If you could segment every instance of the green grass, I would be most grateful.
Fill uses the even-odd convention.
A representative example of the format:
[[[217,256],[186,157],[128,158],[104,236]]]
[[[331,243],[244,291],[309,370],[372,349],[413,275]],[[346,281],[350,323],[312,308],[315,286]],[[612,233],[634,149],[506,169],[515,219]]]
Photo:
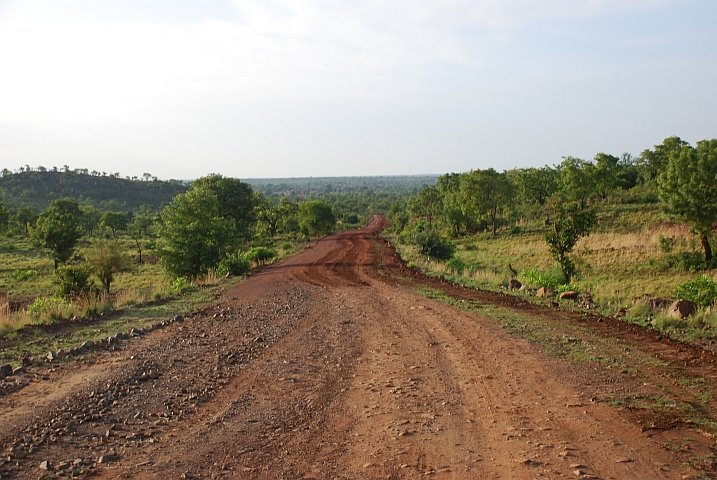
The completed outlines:
[[[629,310],[627,320],[646,326],[667,330],[676,338],[689,340],[717,337],[717,319],[708,317],[696,322],[664,322],[659,319],[662,313],[643,308],[645,300],[652,298],[675,298],[677,287],[695,278],[698,272],[684,271],[675,261],[675,257],[684,254],[701,256],[700,244],[686,226],[677,224],[663,216],[657,205],[649,204],[601,205],[598,216],[598,223],[591,236],[580,239],[571,255],[578,268],[579,273],[567,288],[590,293],[600,313],[611,316],[621,309]],[[544,240],[544,236],[550,227],[536,221],[519,222],[519,233],[510,233],[510,229],[502,229],[495,238],[489,232],[460,237],[454,240],[456,247],[456,259],[448,262],[437,262],[418,255],[414,247],[394,241],[402,258],[430,275],[442,275],[448,279],[472,287],[505,291],[511,278],[516,278],[530,288],[536,289],[543,285],[530,283],[536,272],[541,272],[552,278],[561,276]],[[659,241],[660,236],[674,239],[675,250],[668,254],[660,250]],[[531,301],[539,300],[525,293],[518,293]],[[707,272],[713,278],[717,278],[713,272]],[[458,264],[459,270],[450,267]],[[518,275],[511,272],[511,267]]]
[[[130,271],[115,275],[111,295],[98,298],[80,299],[56,305],[41,313],[30,313],[23,309],[10,313],[10,302],[32,303],[34,299],[52,297],[55,292],[53,263],[44,252],[34,250],[25,236],[5,237],[0,244],[0,336],[12,337],[14,332],[28,324],[43,324],[74,317],[89,318],[101,313],[108,313],[113,310],[122,309],[131,317],[131,312],[150,312],[167,307],[168,314],[182,308],[183,297],[173,298],[178,292],[173,284],[174,280],[167,277],[155,257],[155,251],[143,250],[144,264],[136,263],[137,252],[134,242],[126,236],[118,235],[117,241],[120,247],[126,250],[134,259]],[[278,238],[270,240],[260,240],[280,247],[272,246],[276,253],[275,261],[292,255],[303,248],[305,243],[302,239]],[[193,299],[208,288],[213,289],[216,285],[226,283],[211,272],[193,283],[196,288],[189,297]],[[83,240],[77,248],[74,262],[82,262],[84,250],[91,245],[87,238]]]

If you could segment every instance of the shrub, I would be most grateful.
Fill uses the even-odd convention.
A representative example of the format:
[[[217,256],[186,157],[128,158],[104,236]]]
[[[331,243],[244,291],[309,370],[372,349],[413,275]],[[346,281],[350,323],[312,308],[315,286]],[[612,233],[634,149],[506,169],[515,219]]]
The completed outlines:
[[[676,240],[674,237],[666,237],[660,234],[658,238],[659,248],[662,253],[669,254],[673,251],[675,246]]]
[[[14,270],[12,275],[15,280],[22,281],[37,277],[38,273],[37,270],[31,269],[26,270]]]
[[[446,262],[446,267],[454,273],[458,274],[462,274],[466,267],[466,263],[459,258],[455,256],[451,258]]]
[[[191,290],[193,287],[192,283],[184,277],[177,277],[172,284],[172,291],[175,293],[183,293]]]
[[[57,295],[62,298],[79,297],[85,296],[94,288],[94,284],[90,279],[90,270],[83,266],[73,266],[66,266],[58,267],[55,273],[55,277],[54,282],[56,286]]]
[[[448,260],[455,254],[455,247],[451,242],[444,239],[434,229],[426,228],[428,229],[418,230],[410,234],[409,239],[410,243],[417,247],[419,254],[438,260]]]
[[[276,252],[268,248],[264,247],[254,247],[244,254],[245,258],[250,261],[262,264],[276,256]]]
[[[705,308],[711,305],[713,305],[717,296],[717,283],[711,279],[706,275],[702,275],[676,288],[676,293],[679,298],[695,302],[699,308]]]
[[[669,261],[670,265],[675,267],[678,271],[692,272],[704,270],[706,267],[704,256],[702,253],[693,251],[683,251],[670,256]]]
[[[289,242],[283,242],[280,246],[280,248],[284,250],[288,250],[292,249],[293,245]]]
[[[70,305],[66,303],[64,299],[56,297],[38,297],[28,308],[28,313],[35,317],[48,317],[54,319],[59,319],[63,317],[64,311],[70,308]]]
[[[547,272],[543,272],[534,268],[523,270],[519,275],[519,278],[527,285],[535,288],[544,287],[551,287],[556,288],[564,284],[564,278],[562,274],[559,270],[552,270]]]
[[[220,262],[217,268],[217,273],[222,276],[229,274],[234,275],[242,275],[246,273],[250,270],[250,260],[244,255],[240,253],[235,253],[237,254],[228,255]]]

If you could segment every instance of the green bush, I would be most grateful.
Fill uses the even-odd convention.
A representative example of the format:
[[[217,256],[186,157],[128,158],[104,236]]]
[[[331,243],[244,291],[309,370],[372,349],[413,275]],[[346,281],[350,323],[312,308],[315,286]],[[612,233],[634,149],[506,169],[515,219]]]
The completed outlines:
[[[249,261],[255,262],[259,264],[262,264],[276,256],[276,252],[275,251],[265,247],[254,247],[244,254],[244,257]]]
[[[543,272],[535,268],[531,268],[523,271],[519,274],[519,278],[527,285],[534,288],[547,287],[557,288],[564,284],[564,279],[562,274],[558,268],[547,272]]]
[[[419,254],[438,260],[447,260],[454,256],[455,251],[455,247],[451,242],[444,239],[434,230],[430,228],[421,230],[417,230],[409,235],[409,242],[417,247]]]
[[[65,301],[61,298],[55,297],[37,297],[33,303],[29,305],[27,312],[31,315],[37,317],[52,311],[60,307],[65,305]]]
[[[37,270],[31,269],[26,270],[13,270],[12,276],[15,280],[22,281],[37,277],[38,273]]]
[[[680,271],[689,272],[694,272],[704,270],[706,267],[704,253],[693,251],[684,251],[671,255],[670,256],[669,261],[670,265]]]
[[[184,277],[177,277],[172,284],[172,291],[175,293],[183,293],[191,290],[193,287],[192,283]]]
[[[293,247],[292,243],[288,242],[284,242],[280,244],[280,248],[284,250],[289,250],[293,248]]]
[[[219,264],[217,268],[217,273],[222,276],[229,274],[234,275],[242,275],[246,273],[250,270],[250,260],[244,255],[240,253],[238,253],[231,255],[227,255]]]
[[[717,283],[706,275],[702,275],[677,287],[676,292],[678,298],[692,301],[696,303],[699,308],[705,308],[714,304],[717,294]]]
[[[454,273],[458,274],[462,274],[467,266],[465,262],[459,258],[455,256],[451,258],[446,262],[446,267],[450,269]]]
[[[55,282],[57,296],[62,298],[79,297],[85,296],[94,289],[94,283],[90,278],[91,272],[87,267],[81,266],[71,265],[58,267],[55,273],[54,284]]]

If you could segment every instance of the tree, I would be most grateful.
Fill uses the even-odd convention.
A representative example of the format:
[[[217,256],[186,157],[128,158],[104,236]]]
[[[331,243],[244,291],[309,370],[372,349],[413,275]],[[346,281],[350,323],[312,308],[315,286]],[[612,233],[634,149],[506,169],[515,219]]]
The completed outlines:
[[[81,212],[78,203],[71,199],[59,199],[51,202],[47,210],[39,216],[35,227],[30,230],[31,238],[35,246],[46,250],[54,261],[54,266],[56,270],[58,265],[67,261],[73,253],[75,245],[81,236],[81,230],[79,223]]]
[[[439,216],[443,205],[443,201],[441,193],[436,186],[426,186],[415,196],[410,199],[408,203],[408,212],[413,218],[424,219],[431,225],[433,224],[435,217]]]
[[[102,213],[95,207],[91,205],[84,205],[80,207],[82,214],[80,220],[79,218],[80,225],[87,236],[92,236],[94,231],[99,224],[102,217]]]
[[[505,173],[500,173],[491,168],[486,170],[474,170],[464,177],[461,183],[461,190],[464,212],[476,216],[489,215],[492,225],[492,235],[496,237],[498,212],[509,202],[513,195],[513,189]]]
[[[336,222],[336,218],[333,212],[332,206],[322,200],[312,200],[299,204],[299,223],[301,227],[314,236],[318,236],[329,233],[335,226]]]
[[[606,203],[609,193],[618,187],[620,180],[620,158],[603,153],[599,153],[593,158],[596,166],[594,173],[595,181],[598,191],[602,200]]]
[[[568,156],[564,158],[563,162],[557,167],[559,173],[561,192],[564,197],[569,201],[573,201],[578,202],[581,209],[585,208],[589,199],[593,196],[596,190],[595,165],[582,159]]]
[[[277,204],[259,194],[256,194],[256,205],[254,208],[254,214],[261,227],[268,232],[271,238],[275,237],[280,227],[285,220],[292,215],[295,215],[298,211],[298,205],[291,202],[288,198],[283,197]]]
[[[218,216],[233,222],[237,234],[245,238],[250,238],[251,225],[255,222],[254,211],[256,200],[254,193],[250,185],[242,182],[237,178],[224,177],[218,174],[214,174],[196,180],[192,185],[192,189],[205,189],[211,192],[217,200]]]
[[[542,207],[548,199],[557,189],[557,174],[555,170],[547,166],[543,168],[526,168],[517,170],[514,179],[521,199],[528,203],[536,203]]]
[[[91,267],[93,272],[104,287],[107,294],[110,294],[110,288],[116,274],[130,270],[130,260],[128,255],[116,241],[99,241],[92,246],[86,253],[87,260]]]
[[[555,202],[550,206],[553,213],[552,220],[553,230],[545,234],[545,240],[552,255],[559,264],[566,283],[570,283],[571,277],[575,275],[576,271],[575,265],[567,255],[572,251],[579,238],[589,235],[590,231],[594,225],[596,218],[595,212],[591,209],[582,209],[577,202],[566,204]]]
[[[116,212],[108,211],[103,213],[100,220],[100,224],[105,227],[110,228],[114,238],[117,230],[126,230],[129,222],[127,215],[121,212]]]
[[[690,145],[679,137],[673,136],[665,139],[662,144],[654,146],[654,150],[646,149],[640,156],[637,162],[641,175],[646,182],[651,182],[657,178],[666,166],[669,160],[670,156],[679,151],[684,147]]]
[[[17,211],[14,217],[14,221],[23,229],[25,234],[28,235],[29,233],[29,227],[33,225],[36,221],[38,216],[32,208],[28,207],[20,207]]]
[[[209,269],[215,268],[220,260],[227,254],[227,250],[237,242],[237,237],[234,219],[221,216],[220,202],[210,189],[193,187],[185,194],[180,194],[160,213],[158,231],[161,244],[158,252],[164,268],[170,275],[192,279],[207,273]]]
[[[666,212],[672,216],[690,225],[693,232],[699,235],[704,250],[706,263],[709,267],[713,257],[711,246],[709,240],[714,225],[717,220],[717,139],[698,141],[696,148],[686,145],[671,152],[667,164],[658,177],[658,186],[660,199]]]
[[[143,240],[148,234],[154,223],[154,219],[153,216],[147,213],[141,213],[143,214],[138,214],[133,217],[128,229],[131,236],[134,241],[138,251],[138,263],[142,264],[142,250]]]
[[[0,198],[0,234],[5,233],[8,227],[9,220],[10,216],[9,211]]]

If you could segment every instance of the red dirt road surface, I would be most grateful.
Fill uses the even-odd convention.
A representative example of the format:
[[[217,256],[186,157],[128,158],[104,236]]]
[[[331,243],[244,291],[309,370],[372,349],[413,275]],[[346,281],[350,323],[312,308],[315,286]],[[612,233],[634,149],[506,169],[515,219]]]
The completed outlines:
[[[590,400],[569,362],[545,355],[538,346],[477,315],[415,294],[410,279],[403,278],[394,251],[376,236],[387,220],[378,214],[365,229],[329,236],[296,257],[267,268],[225,292],[216,305],[110,349],[100,350],[88,361],[69,363],[36,377],[25,387],[0,399],[0,442],[7,447],[0,468],[2,478],[52,478],[59,476],[109,478],[381,479],[414,478],[488,479],[583,478],[619,479],[686,478],[700,473],[682,465],[683,457],[667,448],[612,406]]]

